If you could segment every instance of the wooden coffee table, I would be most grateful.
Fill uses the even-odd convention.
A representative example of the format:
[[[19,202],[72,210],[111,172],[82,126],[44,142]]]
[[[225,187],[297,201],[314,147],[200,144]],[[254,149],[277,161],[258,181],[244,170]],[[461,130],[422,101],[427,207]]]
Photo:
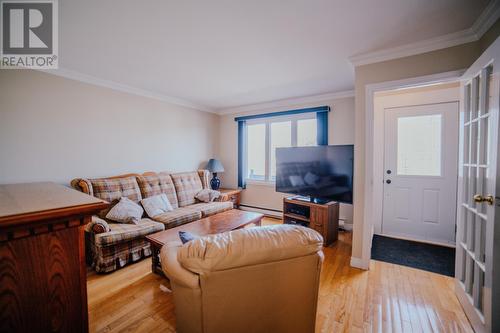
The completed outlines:
[[[242,228],[247,225],[252,224],[260,226],[263,214],[233,209],[176,227],[159,232],[146,236],[151,245],[152,255],[152,269],[153,273],[163,274],[161,267],[159,255],[162,246],[168,242],[175,241],[180,241],[179,235],[179,231],[184,231],[189,232],[197,236],[203,236],[220,233]]]

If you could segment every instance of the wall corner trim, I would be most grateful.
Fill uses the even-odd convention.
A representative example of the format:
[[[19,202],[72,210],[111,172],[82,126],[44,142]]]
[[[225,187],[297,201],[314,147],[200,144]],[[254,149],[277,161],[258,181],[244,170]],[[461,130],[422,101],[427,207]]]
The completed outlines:
[[[351,257],[350,264],[351,267],[357,268],[365,270],[369,270],[369,259],[368,261],[361,259],[363,258]]]

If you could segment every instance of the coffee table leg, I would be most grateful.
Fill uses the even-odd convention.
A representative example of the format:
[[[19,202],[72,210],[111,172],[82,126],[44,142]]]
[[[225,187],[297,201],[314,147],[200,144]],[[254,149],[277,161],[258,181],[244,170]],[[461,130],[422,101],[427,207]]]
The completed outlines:
[[[161,248],[153,244],[151,244],[152,256],[152,272],[158,274],[163,275],[163,272],[161,268],[161,265],[159,256]]]

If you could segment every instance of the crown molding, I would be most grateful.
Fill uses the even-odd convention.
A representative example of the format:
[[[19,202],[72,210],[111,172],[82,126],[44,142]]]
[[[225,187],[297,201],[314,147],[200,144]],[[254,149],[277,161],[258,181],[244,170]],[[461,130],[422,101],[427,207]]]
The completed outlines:
[[[468,29],[461,31],[418,42],[387,49],[360,54],[349,57],[349,59],[354,66],[360,66],[415,55],[455,46],[475,41],[478,39],[475,34]]]
[[[312,107],[318,105],[314,105],[325,101],[338,99],[345,98],[354,97],[354,90],[349,90],[347,91],[333,92],[329,93],[293,98],[279,100],[236,107],[232,107],[221,109],[215,110],[215,114],[216,113],[220,115],[225,115],[249,112],[252,111],[257,111],[269,109],[286,107],[290,107],[294,105],[307,104]]]
[[[203,105],[191,102],[190,101],[143,89],[123,84],[113,81],[99,78],[78,72],[63,68],[61,68],[54,70],[45,70],[41,69],[37,70],[45,73],[70,79],[94,85],[111,89],[122,92],[158,100],[172,104],[197,110],[206,112],[215,113],[213,109]]]
[[[472,42],[479,40],[496,21],[500,16],[500,0],[492,0],[470,28],[460,31],[413,43],[391,48],[354,55],[348,58],[354,66],[359,66],[420,54]]]
[[[476,34],[477,39],[480,39],[488,30],[500,17],[500,1],[496,0],[492,0],[476,20],[470,29]]]

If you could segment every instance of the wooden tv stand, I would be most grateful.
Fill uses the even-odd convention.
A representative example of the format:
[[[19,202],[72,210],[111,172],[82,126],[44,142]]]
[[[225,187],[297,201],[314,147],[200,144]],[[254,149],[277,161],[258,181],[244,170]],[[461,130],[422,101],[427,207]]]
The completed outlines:
[[[324,237],[325,247],[337,241],[338,235],[339,203],[334,201],[323,204],[318,204],[301,200],[294,199],[294,197],[287,198],[284,198],[283,205],[283,219],[285,224],[298,224],[312,228],[320,233]],[[302,214],[296,214],[297,209],[302,211]]]

